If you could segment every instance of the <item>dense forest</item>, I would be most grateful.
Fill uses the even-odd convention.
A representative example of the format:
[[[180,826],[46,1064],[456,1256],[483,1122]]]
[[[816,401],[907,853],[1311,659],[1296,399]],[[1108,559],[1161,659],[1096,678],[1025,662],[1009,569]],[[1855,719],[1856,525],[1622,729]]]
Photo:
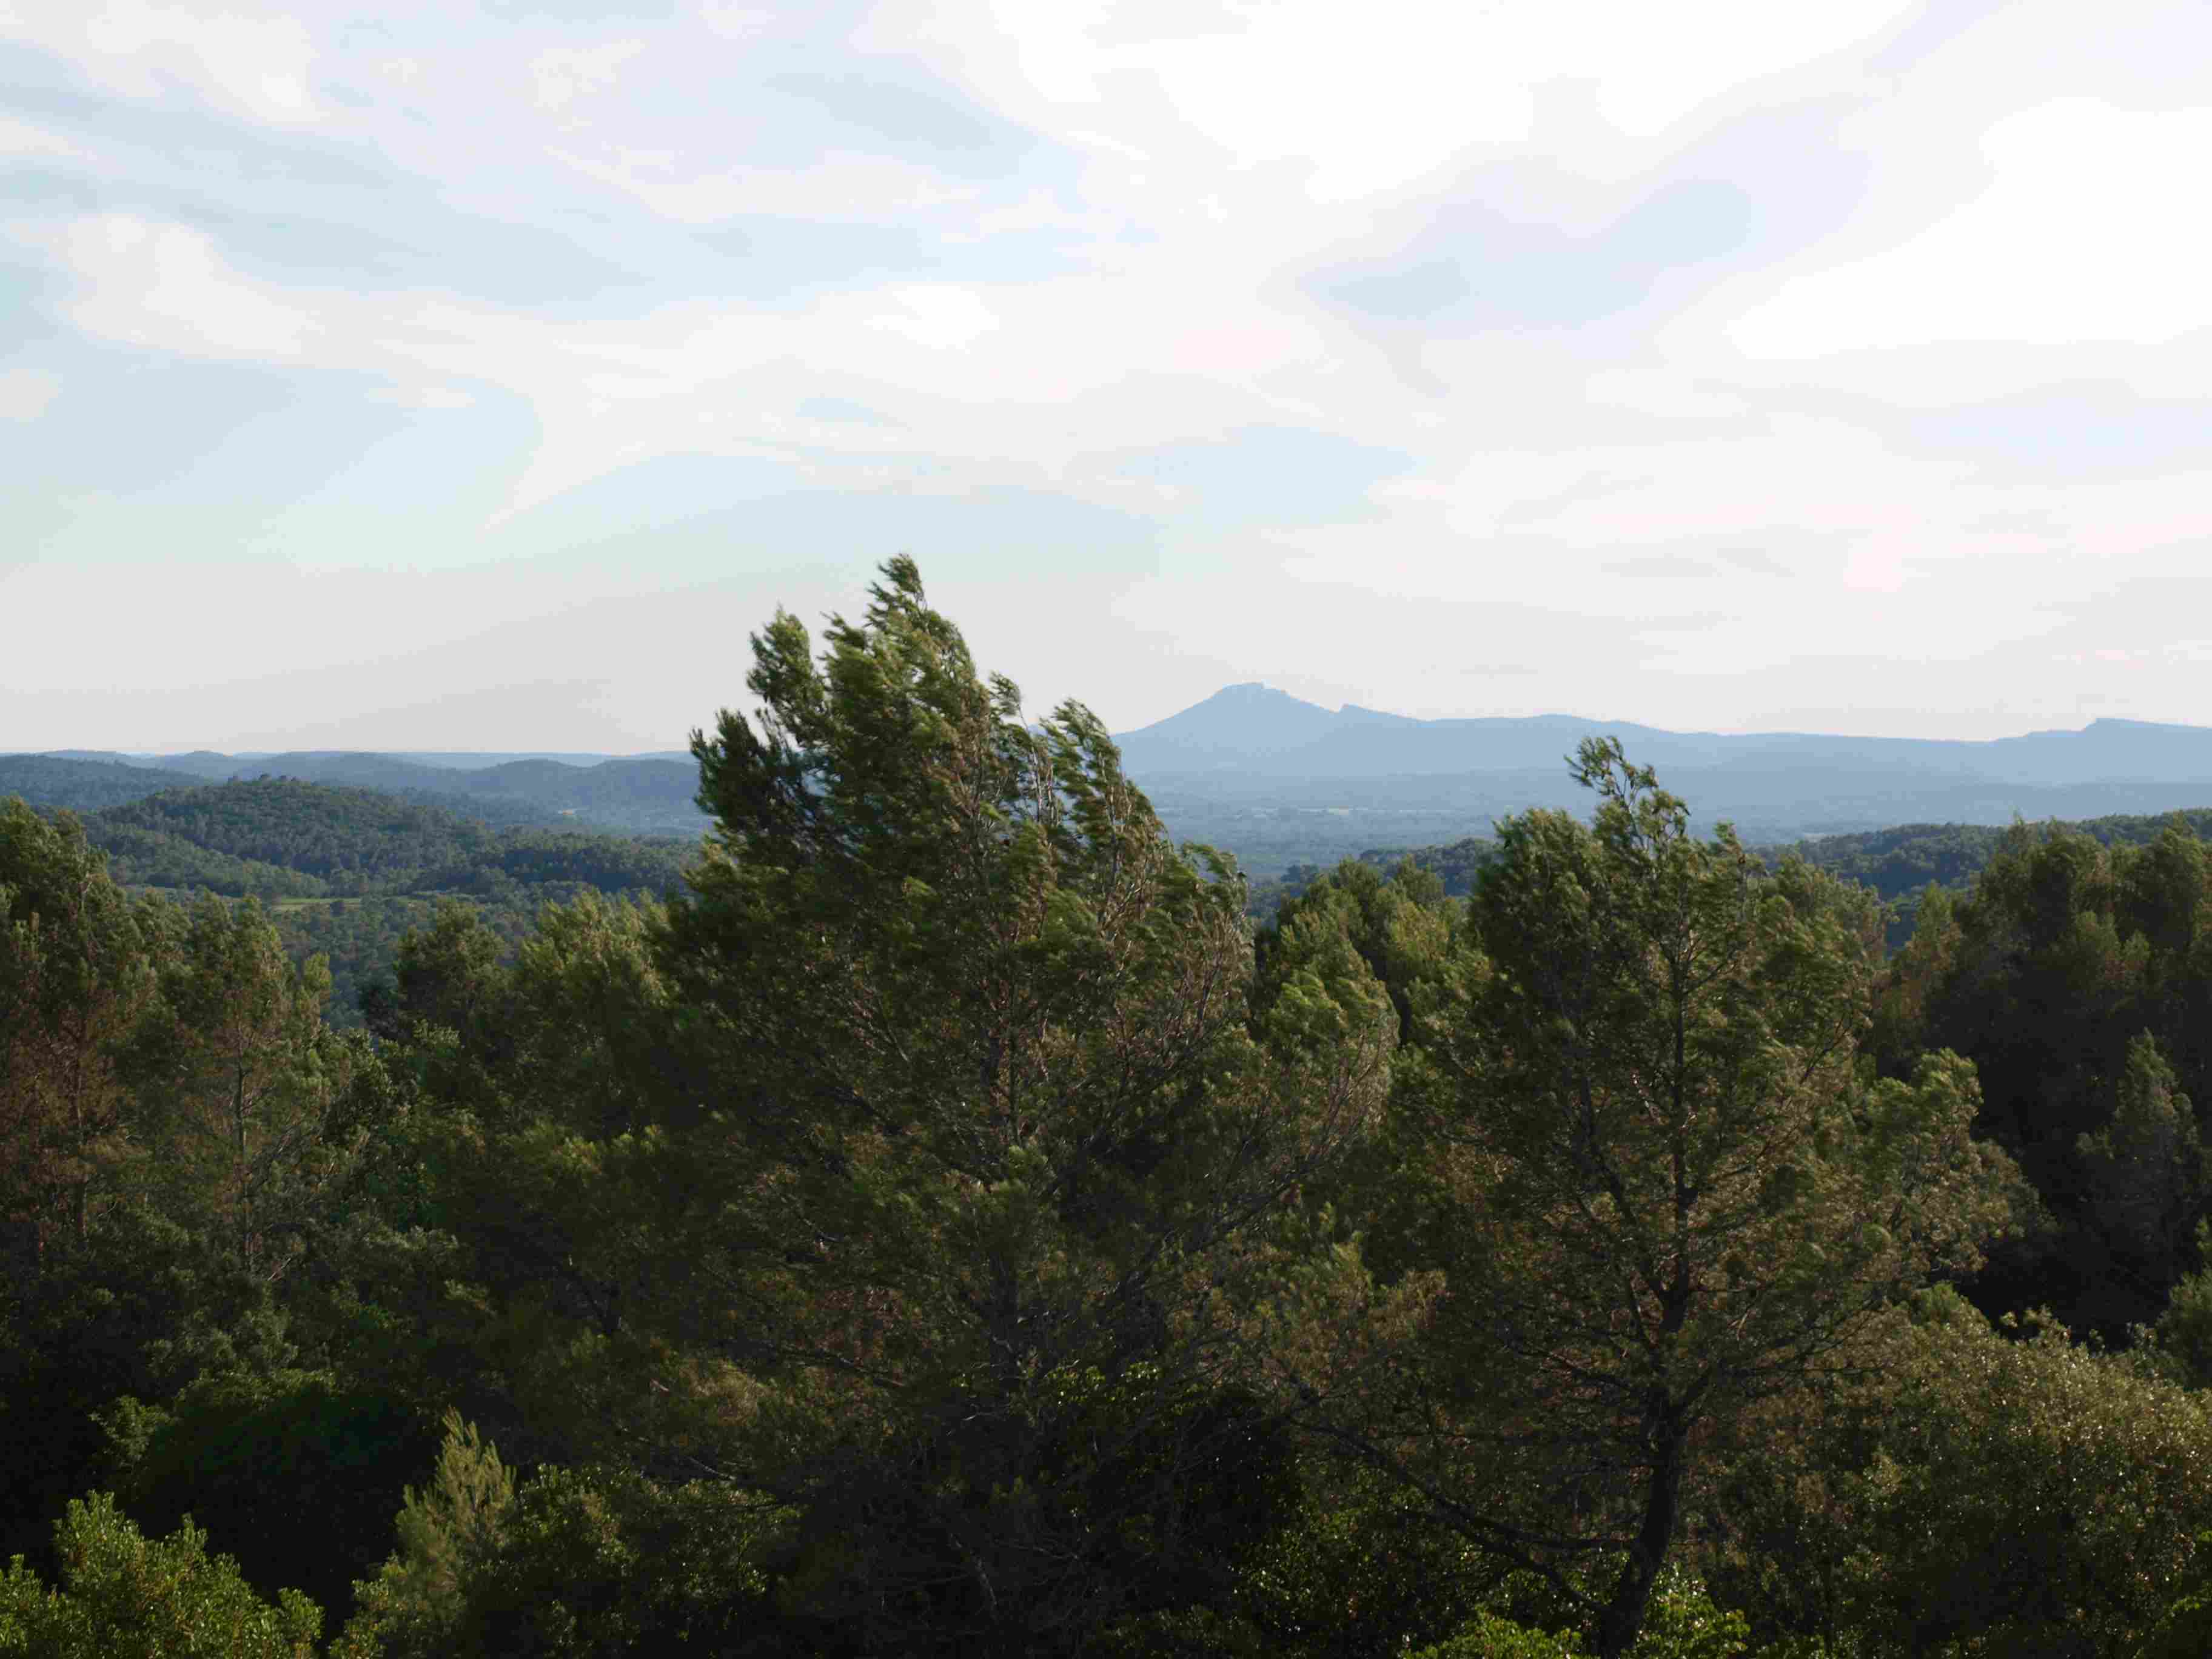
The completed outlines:
[[[1932,887],[1960,895],[2002,849],[2018,851],[2051,836],[2087,837],[2107,847],[2139,847],[2155,842],[2174,823],[2201,838],[2212,830],[2212,808],[2155,814],[2106,816],[2090,819],[2002,827],[1959,823],[1918,823],[1802,840],[1785,845],[1755,846],[1751,849],[1770,870],[1793,858],[1870,890],[1889,907],[1891,943],[1900,945],[1909,937],[1921,900]],[[1471,893],[1480,871],[1497,855],[1499,843],[1494,836],[1468,836],[1441,845],[1363,849],[1354,861],[1384,872],[1405,861],[1439,877],[1446,896],[1464,897]],[[1327,865],[1294,861],[1279,877],[1251,882],[1249,908],[1263,921],[1329,872]]]
[[[538,827],[496,829],[460,810],[385,792],[273,778],[168,789],[87,813],[82,822],[88,844],[106,855],[108,876],[127,889],[185,898],[198,893],[261,900],[295,965],[321,956],[332,980],[326,1018],[339,1026],[359,1024],[362,997],[391,980],[406,932],[428,924],[438,903],[464,904],[511,950],[526,935],[539,908],[593,891],[614,898],[659,898],[678,886],[696,842]]]
[[[816,640],[786,615],[754,640],[750,717],[726,712],[696,742],[705,848],[505,833],[389,799],[271,779],[66,814],[0,807],[0,1654],[1253,1656],[1287,1659],[2195,1655],[2212,1648],[2212,860],[2198,822],[1835,839],[1786,852],[1692,832],[1689,808],[1609,740],[1577,751],[1588,810],[1510,816],[1486,842],[1296,872],[1255,926],[1233,865],[1171,838],[1082,705],[1033,722],[895,560],[865,614]],[[355,1030],[333,1026],[327,964],[287,951],[282,906],[354,917],[415,906]],[[568,887],[504,935],[491,908],[432,894]],[[1916,925],[1893,950],[1884,899],[1911,896]]]
[[[246,759],[215,754],[130,758],[80,751],[0,756],[0,797],[17,794],[33,805],[86,810],[115,806],[195,782],[290,781],[368,791],[506,827],[528,825],[578,827],[635,836],[697,837],[706,825],[694,799],[696,768],[653,757],[605,757],[585,765],[537,757],[476,768],[428,764],[418,759],[365,752],[295,753]]]

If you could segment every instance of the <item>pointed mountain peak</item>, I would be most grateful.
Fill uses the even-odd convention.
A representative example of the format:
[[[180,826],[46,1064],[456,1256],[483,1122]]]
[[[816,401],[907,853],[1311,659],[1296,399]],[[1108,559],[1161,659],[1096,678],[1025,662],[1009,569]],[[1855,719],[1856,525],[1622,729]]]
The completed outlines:
[[[1227,685],[1200,702],[1135,732],[1122,734],[1117,740],[1153,765],[1234,766],[1255,756],[1276,753],[1315,741],[1340,721],[1336,713],[1257,681]]]

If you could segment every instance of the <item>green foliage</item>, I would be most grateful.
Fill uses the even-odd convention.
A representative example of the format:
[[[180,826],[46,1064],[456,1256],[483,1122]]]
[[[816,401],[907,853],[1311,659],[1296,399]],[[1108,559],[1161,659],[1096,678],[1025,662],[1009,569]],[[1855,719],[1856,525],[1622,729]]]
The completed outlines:
[[[291,780],[266,779],[174,790],[100,814],[98,830],[129,830],[173,837],[188,846],[255,865],[274,866],[322,879],[322,891],[368,891],[368,884],[380,882],[414,886],[425,871],[469,861],[495,848],[499,837],[484,824],[441,809],[416,805],[377,790],[335,787]]]
[[[1634,1659],[1735,1659],[1751,1650],[1749,1621],[1741,1611],[1718,1607],[1703,1583],[1676,1563],[1664,1571],[1655,1586],[1647,1618],[1632,1651]]]
[[[2097,1655],[2130,1653],[2206,1568],[2197,1541],[2212,1517],[2212,1417],[2203,1399],[2074,1342],[2055,1324],[1999,1334],[1954,1296],[1931,1299],[1917,1322],[1890,1316],[1856,1358],[1860,1370],[1797,1412],[1762,1422],[1761,1443],[1731,1473],[1721,1506],[1733,1547],[1716,1574],[1722,1589],[1765,1627],[1837,1641],[1854,1638],[1875,1650],[1983,1656]]]
[[[1648,1613],[1631,1652],[1632,1659],[1741,1659],[1751,1652],[1748,1623],[1740,1613],[1719,1610],[1700,1582],[1677,1565],[1668,1566],[1653,1585]],[[1415,1650],[1408,1659],[1583,1659],[1590,1650],[1577,1633],[1519,1623],[1506,1612],[1486,1609],[1450,1638]]]
[[[1770,876],[1725,832],[1709,843],[1690,838],[1685,808],[1607,743],[1584,746],[1579,774],[1600,798],[1590,825],[1551,812],[1510,820],[1472,902],[1468,942],[1419,1029],[1435,1084],[1409,1095],[1401,1237],[1389,1259],[1442,1275],[1448,1290],[1367,1442],[1475,1540],[1554,1565],[1610,1551],[1626,1562],[1594,1608],[1598,1652],[1626,1653],[1691,1498],[1697,1443],[1763,1399],[1798,1385],[1867,1316],[1936,1269],[1972,1264],[1983,1236],[2002,1223],[2001,1167],[1968,1139],[1976,1099],[1972,1070],[1950,1056],[1929,1056],[1909,1081],[1876,1081],[1855,1057],[1872,1000],[1880,939],[1869,900],[1798,863]]]
[[[547,1468],[521,1485],[471,1426],[449,1414],[447,1439],[431,1483],[422,1493],[410,1490],[398,1522],[399,1549],[376,1579],[359,1587],[360,1612],[331,1651],[340,1659],[505,1659],[521,1655],[589,1659],[685,1648],[731,1655],[805,1651],[811,1644],[791,1630],[759,1563],[781,1521],[775,1508],[716,1481],[666,1488],[629,1471]]]
[[[1389,997],[1401,1040],[1412,1035],[1416,986],[1439,978],[1458,911],[1444,904],[1445,885],[1434,872],[1407,860],[1385,873],[1367,864],[1347,861],[1284,904],[1256,934],[1256,1000],[1262,1006],[1274,1003],[1299,969],[1310,969],[1328,958],[1339,942],[1347,945]]]
[[[2085,1211],[2092,1224],[2106,1237],[2128,1240],[2138,1255],[2165,1265],[2179,1260],[2196,1209],[2207,1188],[2208,1171],[2195,1112],[2155,1039],[2146,1032],[2130,1042],[2123,1072],[2115,1085],[2112,1112],[2103,1128],[2079,1138],[2075,1151],[2087,1182]]]
[[[124,1397],[165,1404],[202,1372],[270,1369],[291,1357],[269,1286],[241,1272],[234,1256],[146,1206],[132,1203],[103,1217],[82,1241],[66,1238],[45,1252],[34,1272],[11,1274],[0,1289],[0,1466],[8,1472],[10,1504],[0,1516],[0,1540],[11,1553],[42,1551],[65,1498],[107,1477],[110,1439],[98,1419]]]
[[[1528,1628],[1500,1615],[1485,1613],[1479,1615],[1471,1626],[1448,1639],[1416,1650],[1410,1659],[1582,1659],[1588,1650],[1573,1637]]]
[[[2155,1327],[2137,1332],[2146,1362],[2155,1370],[2191,1389],[2212,1389],[2212,1271],[2200,1270],[2185,1275],[2176,1285]],[[2212,1221],[2199,1222],[2195,1240],[2199,1260],[2212,1264]]]
[[[1164,1601],[1213,1595],[1270,1511],[1266,1496],[1288,1458],[1252,1365],[1298,1268],[1344,1242],[1304,1188],[1370,1125],[1381,1101],[1389,1012],[1364,970],[1314,976],[1255,1033],[1247,1024],[1251,962],[1237,882],[1210,854],[1173,848],[1093,716],[1071,704],[1033,730],[1009,684],[980,679],[955,629],[926,605],[912,566],[896,562],[862,624],[834,623],[823,657],[787,616],[755,641],[755,720],[728,714],[696,747],[719,826],[690,896],[661,914],[580,907],[554,916],[511,970],[489,971],[457,933],[402,988],[425,1085],[467,1106],[435,1142],[441,1212],[469,1249],[478,1346],[507,1378],[512,1413],[562,1459],[717,1471],[793,1509],[781,1585],[793,1607],[880,1649],[1059,1650]]]
[[[49,1589],[18,1555],[0,1581],[0,1656],[42,1659],[313,1659],[322,1616],[313,1602],[295,1590],[285,1589],[272,1604],[255,1595],[229,1557],[206,1553],[206,1534],[186,1522],[171,1537],[148,1540],[104,1493],[72,1502],[56,1531],[62,1582]]]
[[[1566,1611],[1551,1589],[1529,1575],[1510,1575],[1456,1533],[1431,1524],[1419,1495],[1357,1468],[1325,1472],[1338,1478],[1309,1493],[1300,1510],[1250,1556],[1238,1577],[1231,1607],[1256,1652],[1298,1659],[1382,1659],[1461,1631],[1486,1612],[1531,1620]],[[1324,1466],[1309,1465],[1309,1476],[1324,1476]]]
[[[295,966],[322,955],[330,971],[331,1023],[356,1024],[361,998],[384,994],[404,933],[430,921],[438,899],[467,899],[511,951],[529,933],[538,908],[594,893],[654,898],[677,888],[696,846],[689,842],[537,827],[495,830],[481,821],[475,801],[453,806],[381,791],[269,779],[175,789],[93,815],[85,826],[90,847],[106,854],[112,880],[129,888],[264,899],[275,906],[271,918]]]
[[[116,862],[117,879],[131,884],[271,897],[344,896],[443,890],[503,897],[517,888],[552,884],[657,894],[678,885],[690,848],[684,842],[531,828],[495,830],[468,813],[413,802],[380,790],[341,787],[286,778],[176,789],[97,813],[88,823],[89,835]]]
[[[448,1654],[465,1614],[471,1578],[499,1551],[515,1497],[515,1477],[474,1427],[449,1408],[445,1419],[445,1439],[428,1482],[422,1491],[407,1486],[397,1520],[398,1551],[374,1579],[355,1586],[359,1611],[334,1651],[348,1659],[367,1659],[380,1652],[398,1659]]]
[[[58,1237],[84,1237],[102,1212],[117,1200],[128,1157],[129,1094],[116,1070],[120,1048],[155,994],[155,953],[174,920],[160,907],[131,904],[111,880],[74,817],[44,820],[18,802],[0,803],[0,1223],[9,1254],[31,1263]]]
[[[54,757],[18,754],[0,757],[0,802],[16,798],[35,807],[88,811],[130,802],[173,786],[174,775],[116,763],[66,759]]]
[[[2195,1563],[2185,1581],[2189,1587],[2172,1601],[2137,1647],[2130,1650],[2130,1659],[2195,1659],[2212,1650],[2212,1531],[2197,1535]]]
[[[2203,1645],[2212,1332],[2203,1105],[2212,1064],[2212,858],[2185,823],[1832,838],[1780,857],[1688,834],[1689,811],[1608,743],[1581,751],[1592,821],[1537,811],[1452,846],[1304,869],[1261,891],[1205,848],[1177,848],[1087,709],[1030,720],[899,562],[820,645],[787,616],[753,640],[752,708],[694,742],[714,838],[680,891],[681,845],[490,827],[422,801],[279,780],[151,794],[93,820],[0,810],[0,1465],[9,1479],[0,1652],[311,1652],[315,1610],[357,1598],[337,1656],[1066,1654],[1071,1659],[1405,1659],[1409,1654],[1737,1659],[1753,1626],[1775,1656],[2175,1654]],[[2118,1359],[2048,1326],[1999,1337],[1958,1297],[1917,1290],[2037,1216],[2009,1153],[2041,1186],[2049,1225],[1972,1283],[1991,1305],[2045,1284],[2112,1334],[2157,1315]],[[505,800],[671,784],[527,763],[471,779]],[[1883,896],[1911,902],[1912,939],[1885,962]],[[372,757],[336,769],[404,786],[420,769]],[[132,884],[215,890],[187,906],[124,891]],[[368,1029],[334,1033],[334,992]]]
[[[1333,870],[1309,863],[1292,864],[1279,878],[1254,884],[1249,908],[1261,922],[1273,921],[1279,910],[1328,878],[1346,882],[1352,869],[1362,866],[1380,875],[1409,868],[1434,881],[1439,896],[1462,899],[1472,892],[1480,872],[1496,860],[1499,845],[1492,836],[1468,837],[1445,845],[1414,848],[1370,848],[1340,862]]]
[[[1985,1102],[1978,1131],[2014,1155],[2053,1218],[2047,1234],[1997,1259],[1974,1293],[1990,1310],[2048,1301],[2068,1320],[2114,1340],[2152,1318],[2188,1266],[2192,1226],[2212,1206],[2212,1172],[2203,1158],[2199,1108],[2212,1081],[2212,928],[2208,928],[2206,853],[2192,830],[2177,819],[2144,842],[2109,846],[2071,830],[2008,831],[1966,898],[1942,907],[1894,963],[1882,1037],[1884,1066],[1901,1072],[1923,1047],[1949,1047],[1975,1061]]]
[[[252,896],[270,900],[323,896],[329,885],[321,877],[259,860],[243,858],[196,843],[184,835],[95,817],[88,828],[92,841],[107,857],[113,878],[125,885],[187,891],[204,890],[235,896]]]
[[[295,969],[254,900],[234,908],[204,894],[161,975],[161,997],[143,1019],[124,1054],[125,1070],[139,1096],[137,1137],[155,1155],[145,1177],[167,1213],[224,1237],[248,1273],[274,1279],[299,1255],[325,1191],[343,1176],[353,1149],[329,1133],[340,1101],[373,1061],[364,1050],[327,1032],[320,1018],[330,981],[319,961]]]

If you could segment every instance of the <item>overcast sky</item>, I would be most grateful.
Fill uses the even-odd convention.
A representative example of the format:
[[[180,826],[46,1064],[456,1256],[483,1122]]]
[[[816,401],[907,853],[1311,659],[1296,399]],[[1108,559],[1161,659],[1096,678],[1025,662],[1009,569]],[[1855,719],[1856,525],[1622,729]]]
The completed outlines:
[[[1127,730],[1239,680],[1420,715],[1568,712],[1675,726],[1986,737],[2112,714],[2212,724],[2212,7],[2180,3],[1579,0],[695,3],[567,0],[258,8],[249,0],[0,0],[0,746],[663,749],[744,696],[745,637],[782,605],[809,620],[856,605],[877,562],[906,550],[987,667],[1012,674],[1038,708],[1075,696]]]

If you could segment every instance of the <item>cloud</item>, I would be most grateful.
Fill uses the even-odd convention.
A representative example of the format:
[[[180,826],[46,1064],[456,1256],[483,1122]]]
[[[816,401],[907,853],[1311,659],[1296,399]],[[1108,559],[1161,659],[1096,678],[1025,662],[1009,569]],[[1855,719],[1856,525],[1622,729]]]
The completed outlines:
[[[300,357],[321,328],[312,311],[240,278],[222,262],[210,237],[185,227],[153,223],[125,214],[77,220],[58,237],[60,254],[87,290],[70,313],[81,327],[119,341],[188,355],[283,360]]]
[[[788,168],[754,167],[699,167],[680,151],[617,149],[605,156],[559,149],[554,155],[580,173],[635,197],[657,214],[688,225],[714,225],[750,215],[881,219],[954,202],[968,192],[948,185],[934,170],[896,160],[860,154],[832,154],[809,166]]]
[[[98,82],[137,98],[158,99],[172,76],[196,86],[230,108],[259,120],[292,126],[318,121],[326,113],[311,86],[318,56],[309,29],[298,17],[272,9],[256,9],[248,0],[228,0],[220,7],[141,0],[12,0],[7,20],[21,37],[67,57]]]
[[[1286,166],[1310,201],[1334,204],[1407,190],[1471,153],[1528,139],[1537,114],[1534,88],[1566,76],[1586,81],[1602,122],[1632,138],[1656,138],[1721,100],[1750,100],[1759,82],[1883,34],[1911,13],[1911,0],[1850,0],[1818,8],[1774,7],[1753,0],[1700,0],[1659,9],[1578,3],[1539,7],[1493,3],[1438,9],[1421,0],[1385,0],[1355,9],[1316,0],[1187,14],[1131,14],[1098,0],[1036,7],[1005,0],[981,6],[908,0],[876,8],[862,36],[869,44],[918,50],[1023,124],[1064,136],[1093,132],[1122,150],[1164,159],[1164,148],[1237,171]]]
[[[798,406],[796,413],[805,419],[838,422],[850,422],[878,427],[898,427],[900,423],[874,410],[849,399],[832,397],[813,396],[805,398]]]
[[[918,147],[959,167],[972,156],[1028,148],[1029,140],[947,89],[908,84],[876,76],[787,72],[771,76],[764,84],[770,92],[813,105],[845,126],[875,135],[896,145]]]
[[[828,592],[925,518],[944,558],[991,501],[1041,501],[1027,580],[1123,538],[1163,572],[1124,615],[1104,577],[1081,600],[1126,648],[1247,679],[1306,656],[1362,703],[1464,711],[1468,650],[1558,668],[1513,682],[1535,707],[1637,707],[1677,725],[1740,726],[1747,696],[1917,720],[1930,682],[1875,672],[1890,655],[2025,663],[2007,642],[2065,625],[2052,606],[2193,570],[2207,542],[2208,236],[2184,210],[2212,133],[2202,9],[2124,0],[2094,15],[2066,0],[1931,10],[1891,0],[1809,8],[1705,0],[1668,9],[1564,4],[933,3],[584,7],[565,0],[339,13],[166,0],[24,7],[1,148],[10,189],[4,314],[69,395],[12,430],[7,533],[85,556],[143,535],[122,495],[220,500],[201,535],[319,570],[386,542],[422,562],[480,562],[491,544],[549,557],[643,524],[621,552],[646,583],[707,556],[684,525],[773,524],[788,550],[757,582],[800,570]],[[204,411],[190,444],[145,417],[91,442],[81,411],[159,383],[141,406]],[[1092,695],[1066,654],[1042,654],[1040,696]],[[980,579],[967,594],[1011,653],[1028,648]],[[1144,673],[1142,696],[1204,693],[1181,669]],[[857,517],[759,507],[785,497],[860,502]],[[2030,677],[2006,693],[2021,709],[2065,697]],[[2116,622],[2077,652],[2136,637]]]
[[[1729,334],[1753,358],[1803,360],[1840,353],[1961,341],[2070,348],[2089,341],[2160,346],[2212,324],[2212,228],[2173,204],[2191,198],[2212,143],[2212,109],[2131,112],[2094,99],[2068,97],[2006,117],[1981,136],[1992,179],[1984,193],[1902,245],[1849,264],[1804,275],[1739,318]]]
[[[455,410],[471,407],[476,400],[470,393],[443,386],[418,387],[387,387],[371,394],[375,400],[404,408],[423,411]]]
[[[1792,574],[1789,568],[1766,552],[1754,548],[1721,549],[1717,556],[1735,568],[1752,574],[1786,578]]]
[[[1608,574],[1639,579],[1705,579],[1720,574],[1707,559],[1684,553],[1659,553],[1603,562],[1600,568]]]
[[[33,422],[43,415],[64,388],[58,376],[26,367],[0,370],[0,419],[19,422]]]
[[[908,284],[892,289],[886,296],[894,302],[893,308],[876,313],[870,319],[872,325],[902,336],[931,350],[966,349],[1001,325],[996,313],[975,290],[956,287]]]
[[[1721,257],[1744,245],[1755,229],[1757,209],[1741,191],[1721,181],[1681,180],[1667,185],[1593,232],[1568,224],[1524,222],[1480,205],[1444,212],[1413,243],[1381,264],[1337,268],[1309,279],[1317,294],[1367,316],[1440,328],[1559,326],[1588,322],[1638,304],[1667,272]]]
[[[641,40],[631,39],[601,43],[589,47],[550,48],[532,58],[527,66],[538,108],[556,112],[566,110],[578,100],[611,88],[623,66],[644,52],[647,44]]]
[[[0,157],[79,157],[86,154],[80,147],[63,137],[22,121],[0,115]]]

